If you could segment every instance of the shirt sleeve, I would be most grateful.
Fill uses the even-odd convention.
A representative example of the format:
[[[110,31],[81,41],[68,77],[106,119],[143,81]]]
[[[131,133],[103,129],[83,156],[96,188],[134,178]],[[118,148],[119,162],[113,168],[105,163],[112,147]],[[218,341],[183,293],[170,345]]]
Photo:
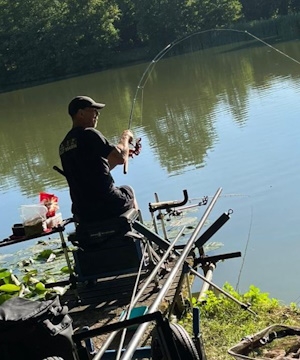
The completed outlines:
[[[92,128],[86,128],[84,134],[84,141],[87,147],[94,151],[92,152],[98,153],[102,157],[107,159],[108,156],[115,147],[115,145],[111,144],[104,136],[101,132],[96,129]]]

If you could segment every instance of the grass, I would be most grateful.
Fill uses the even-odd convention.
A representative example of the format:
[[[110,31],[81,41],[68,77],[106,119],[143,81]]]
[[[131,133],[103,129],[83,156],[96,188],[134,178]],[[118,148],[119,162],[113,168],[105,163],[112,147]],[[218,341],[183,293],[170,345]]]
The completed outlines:
[[[240,342],[242,338],[248,335],[252,335],[272,325],[277,324],[292,326],[300,325],[300,310],[296,304],[292,303],[288,306],[284,306],[277,300],[269,297],[267,293],[261,293],[257,287],[251,285],[247,292],[241,295],[235,291],[229,283],[224,285],[223,289],[244,304],[251,303],[251,308],[257,315],[255,316],[248,311],[244,310],[236,303],[224,295],[208,291],[207,295],[207,299],[204,304],[196,303],[196,299],[194,305],[200,308],[201,329],[207,360],[229,360],[234,358],[227,353],[228,349]],[[180,322],[190,334],[192,332],[192,317],[189,312]],[[294,342],[296,337],[292,337],[289,341]],[[276,341],[274,341],[270,347],[276,346]],[[253,355],[249,355],[251,359]]]

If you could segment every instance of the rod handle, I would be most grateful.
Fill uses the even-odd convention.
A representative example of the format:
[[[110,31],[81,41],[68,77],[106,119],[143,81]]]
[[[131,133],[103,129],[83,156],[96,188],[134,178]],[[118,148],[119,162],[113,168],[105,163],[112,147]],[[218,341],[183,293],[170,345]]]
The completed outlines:
[[[128,157],[124,163],[123,168],[123,173],[126,174],[127,174],[128,170]]]

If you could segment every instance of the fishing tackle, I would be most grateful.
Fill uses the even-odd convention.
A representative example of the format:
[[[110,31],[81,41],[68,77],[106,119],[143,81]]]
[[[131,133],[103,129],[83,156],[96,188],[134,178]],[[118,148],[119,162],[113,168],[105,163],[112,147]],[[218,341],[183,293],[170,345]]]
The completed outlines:
[[[135,145],[131,143],[129,145],[133,146],[133,148],[129,148],[129,153],[128,157],[133,158],[134,154],[136,156],[140,154],[142,146],[141,143],[141,138],[138,138],[136,141]],[[128,170],[128,159],[124,164],[123,169],[123,173],[126,174],[127,174]]]
[[[131,143],[129,144],[134,147],[132,148],[130,148],[129,151],[129,157],[133,158],[135,156],[139,155],[141,151],[142,147],[141,140],[141,138],[139,138],[137,139],[135,144]]]

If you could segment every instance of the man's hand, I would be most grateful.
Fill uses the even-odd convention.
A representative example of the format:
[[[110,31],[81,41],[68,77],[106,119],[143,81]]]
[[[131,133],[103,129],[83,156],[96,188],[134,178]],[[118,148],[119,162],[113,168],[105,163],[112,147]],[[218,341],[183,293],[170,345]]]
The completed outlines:
[[[133,132],[132,134],[131,130],[127,129],[129,130],[124,130],[122,134],[122,138],[124,137],[128,137],[128,142],[131,143],[133,142]]]

